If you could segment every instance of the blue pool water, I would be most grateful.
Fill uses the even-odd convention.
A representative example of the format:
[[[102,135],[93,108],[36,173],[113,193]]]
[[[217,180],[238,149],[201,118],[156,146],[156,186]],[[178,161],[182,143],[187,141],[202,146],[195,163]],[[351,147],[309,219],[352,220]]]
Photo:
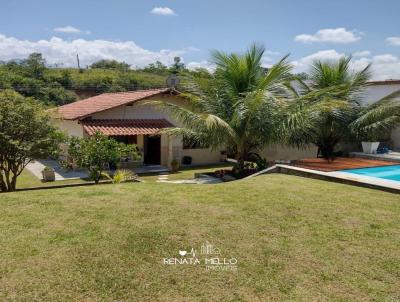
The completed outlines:
[[[344,172],[354,174],[380,178],[385,179],[397,181],[400,181],[400,165],[394,165],[392,166],[386,166],[367,168],[365,168],[344,170],[341,171]]]

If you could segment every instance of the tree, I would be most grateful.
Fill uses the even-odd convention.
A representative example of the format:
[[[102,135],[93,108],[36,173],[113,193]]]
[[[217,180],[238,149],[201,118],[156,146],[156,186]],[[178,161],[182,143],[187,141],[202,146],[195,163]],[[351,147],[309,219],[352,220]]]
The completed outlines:
[[[161,62],[159,61],[154,62],[156,63],[151,63],[149,64],[145,67],[142,70],[146,72],[160,74],[164,74],[168,73],[168,67]]]
[[[398,90],[368,106],[361,107],[357,113],[357,117],[350,125],[352,133],[359,141],[375,141],[387,137],[391,130],[400,124],[400,90]]]
[[[75,160],[78,166],[88,169],[90,178],[94,180],[96,184],[98,183],[101,178],[104,171],[104,167],[108,164],[113,163],[117,163],[121,157],[129,157],[136,160],[139,156],[136,145],[126,145],[106,136],[97,131],[94,135],[84,138],[72,137],[69,142],[68,154]]]
[[[130,66],[130,65],[124,62],[119,62],[115,60],[111,60],[103,59],[93,63],[90,67],[90,68],[95,69],[95,68],[102,69],[112,69],[124,71],[129,70]]]
[[[29,74],[33,77],[37,79],[42,79],[43,77],[44,72],[46,68],[46,61],[43,57],[41,53],[33,53],[28,56],[28,58],[24,61],[24,65],[26,65],[28,69]]]
[[[245,161],[251,159],[252,155],[268,144],[280,140],[281,130],[282,109],[286,102],[284,98],[289,95],[288,84],[291,78],[291,69],[286,56],[266,72],[260,64],[265,51],[264,47],[253,45],[244,55],[223,53],[218,51],[212,53],[213,60],[217,67],[216,71],[212,76],[211,86],[207,88],[199,87],[195,79],[187,89],[192,93],[184,95],[188,100],[187,106],[183,107],[163,102],[157,102],[161,109],[165,110],[182,123],[183,127],[167,129],[163,132],[173,135],[181,135],[188,141],[193,140],[204,146],[228,148],[230,153],[234,155],[238,163],[237,168],[238,174],[242,176],[245,171]]]
[[[360,98],[368,84],[370,77],[370,64],[356,73],[350,69],[351,57],[344,57],[337,61],[329,62],[315,61],[310,72],[308,84],[299,79],[301,90],[296,99],[292,102],[287,111],[286,122],[291,131],[287,131],[289,143],[297,145],[313,144],[318,147],[318,155],[330,160],[334,159],[336,149],[339,143],[347,142],[355,139],[355,136],[360,137],[372,132],[381,133],[390,129],[399,121],[399,104],[392,101],[398,94],[393,94],[370,106],[365,107],[360,104]]]
[[[24,97],[16,92],[11,90],[4,90],[0,95],[0,187],[1,191],[14,191],[16,188],[17,179],[26,166],[32,159],[48,157],[57,154],[59,144],[62,140],[62,134],[51,124],[49,115],[38,101],[33,99]]]
[[[178,73],[184,70],[185,68],[185,64],[182,62],[180,57],[176,56],[175,58],[174,56],[174,62],[170,69],[172,73]]]

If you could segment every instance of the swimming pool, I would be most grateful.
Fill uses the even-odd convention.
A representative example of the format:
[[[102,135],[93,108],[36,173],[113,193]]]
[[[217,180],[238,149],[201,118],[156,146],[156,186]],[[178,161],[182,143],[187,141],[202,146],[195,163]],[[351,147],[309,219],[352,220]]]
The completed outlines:
[[[340,172],[343,172],[360,175],[379,178],[397,181],[400,181],[400,165],[393,165],[391,166],[386,166],[367,168],[351,169],[347,170],[343,170]]]

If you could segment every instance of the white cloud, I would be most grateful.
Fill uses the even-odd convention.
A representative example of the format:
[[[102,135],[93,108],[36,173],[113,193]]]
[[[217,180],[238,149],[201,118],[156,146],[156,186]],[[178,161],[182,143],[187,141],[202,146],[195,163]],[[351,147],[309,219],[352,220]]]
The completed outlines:
[[[203,60],[198,62],[194,61],[187,64],[187,68],[190,70],[194,70],[198,68],[204,68],[208,70],[210,72],[214,72],[216,68],[215,64],[206,60]]]
[[[150,12],[153,14],[159,15],[168,16],[176,15],[174,11],[174,10],[170,9],[172,8],[166,7],[154,7]]]
[[[198,48],[193,46],[188,46],[190,47],[185,48],[187,51],[198,52],[202,50]]]
[[[367,57],[371,55],[371,52],[366,50],[364,51],[355,52],[351,55],[353,55],[353,57]]]
[[[86,34],[90,34],[90,31],[86,30],[87,31],[84,31],[75,27],[69,25],[62,27],[58,27],[54,28],[54,31],[57,32],[63,33],[76,34],[80,34],[84,33]]]
[[[337,60],[346,54],[342,53],[339,53],[335,50],[331,49],[332,50],[327,50],[319,51],[310,55],[304,57],[298,60],[293,61],[292,63],[295,69],[295,72],[306,72],[313,62],[317,60],[325,61],[329,61],[329,60],[333,61]]]
[[[353,31],[348,31],[344,28],[337,28],[335,29],[323,29],[319,30],[314,34],[300,34],[295,37],[295,41],[305,43],[320,42],[343,43],[352,43],[357,41],[361,39],[360,33]]]
[[[400,37],[388,37],[386,40],[387,44],[394,46],[400,46]]]
[[[181,56],[188,52],[188,50],[178,50],[162,49],[158,51],[151,51],[138,46],[135,42],[131,41],[120,42],[103,40],[87,40],[83,39],[65,40],[57,37],[53,37],[48,40],[31,41],[27,40],[21,40],[0,34],[0,60],[22,59],[27,57],[31,52],[41,52],[49,64],[56,64],[60,66],[76,66],[76,55],[78,52],[80,58],[81,66],[89,65],[94,62],[101,59],[114,59],[120,61],[125,61],[133,67],[142,67],[157,60],[167,65],[173,63],[174,56]]]
[[[371,61],[372,63],[372,68],[374,79],[378,80],[393,79],[400,79],[400,58],[395,56],[391,54],[384,54],[378,55],[373,57]]]
[[[351,66],[353,70],[360,70],[365,67],[369,64],[372,64],[371,68],[372,76],[372,80],[399,79],[400,77],[400,58],[395,56],[391,54],[385,54],[377,55],[370,57],[370,53],[365,52],[365,56],[360,56],[355,59],[351,60]],[[344,53],[340,53],[333,49],[317,52],[294,61],[292,63],[294,67],[294,71],[298,73],[301,72],[308,72],[311,65],[315,60],[329,61],[329,60],[333,61],[338,59],[345,55]]]

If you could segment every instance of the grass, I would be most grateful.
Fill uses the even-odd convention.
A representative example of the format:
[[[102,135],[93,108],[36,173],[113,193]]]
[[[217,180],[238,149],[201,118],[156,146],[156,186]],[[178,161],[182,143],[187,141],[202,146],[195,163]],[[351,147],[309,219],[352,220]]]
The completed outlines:
[[[50,182],[44,182],[39,179],[26,169],[25,168],[19,177],[18,176],[17,183],[17,189],[21,189],[37,187],[46,187],[71,184],[87,183],[89,181],[82,179],[74,179],[58,181]]]
[[[398,301],[400,297],[399,287],[400,273],[400,199],[398,195],[367,189],[292,176],[276,174],[256,177],[252,179],[215,185],[187,185],[135,183],[0,194],[0,300],[25,301],[293,301]],[[237,271],[206,271],[203,265],[163,265],[163,257],[178,257],[178,250],[194,247],[198,249],[207,240],[221,250],[221,257],[238,258]]]

